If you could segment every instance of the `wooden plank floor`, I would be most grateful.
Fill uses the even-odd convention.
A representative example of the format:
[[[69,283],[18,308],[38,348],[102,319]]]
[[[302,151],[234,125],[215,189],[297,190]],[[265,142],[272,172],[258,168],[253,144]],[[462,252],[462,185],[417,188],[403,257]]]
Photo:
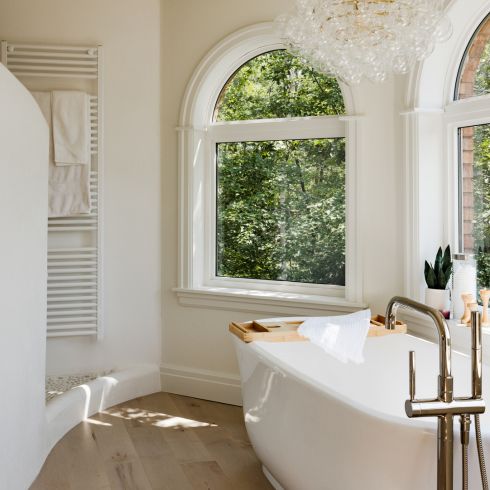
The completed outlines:
[[[61,439],[51,452],[31,490],[227,490],[231,489],[246,490],[273,489],[262,474],[260,464],[251,446],[245,430],[241,408],[162,392],[129,401],[98,414],[79,424]]]

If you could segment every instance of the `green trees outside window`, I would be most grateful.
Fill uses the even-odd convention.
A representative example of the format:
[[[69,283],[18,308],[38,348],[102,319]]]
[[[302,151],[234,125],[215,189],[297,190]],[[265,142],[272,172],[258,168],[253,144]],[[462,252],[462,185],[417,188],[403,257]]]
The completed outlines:
[[[248,141],[218,142],[216,148],[217,183],[216,222],[216,276],[337,285],[345,285],[345,138],[327,138],[313,139],[282,139],[263,141]],[[344,113],[343,97],[336,80],[316,72],[301,60],[281,49],[257,56],[241,67],[224,87],[216,107],[215,120],[221,122],[337,115]]]
[[[224,121],[236,121],[277,118],[323,116],[344,114],[345,110],[343,98],[336,78],[326,76],[316,71],[300,59],[283,50],[275,50],[258,56],[244,64],[230,79],[224,87],[219,97],[215,112],[215,120],[219,122]]]
[[[478,281],[480,287],[490,287],[490,124],[475,126],[474,141],[474,185],[475,207],[475,241],[477,253]],[[475,79],[475,93],[479,95],[490,93],[490,42],[487,41],[480,60]]]
[[[478,66],[476,70],[474,88],[473,86],[474,95],[477,96],[484,95],[490,93],[490,42],[488,39],[481,54]]]
[[[474,126],[473,140],[474,144],[473,155],[474,160],[473,169],[474,222],[473,234],[475,241],[474,249],[476,253],[477,263],[478,286],[487,288],[490,287],[490,124]]]

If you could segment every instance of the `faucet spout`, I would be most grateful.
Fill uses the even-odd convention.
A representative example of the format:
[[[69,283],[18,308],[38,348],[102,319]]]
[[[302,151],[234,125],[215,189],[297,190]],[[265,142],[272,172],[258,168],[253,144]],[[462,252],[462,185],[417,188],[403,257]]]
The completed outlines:
[[[442,314],[437,310],[426,305],[401,296],[395,296],[389,302],[387,307],[385,328],[391,330],[395,328],[397,309],[401,307],[413,310],[430,317],[433,321],[437,329],[439,342],[439,368],[438,397],[441,401],[449,403],[453,401],[453,379],[451,373],[451,340],[449,328]]]
[[[421,416],[437,416],[438,421],[437,440],[437,490],[453,490],[453,418],[455,412],[461,413],[463,410],[460,406],[463,403],[454,403],[453,388],[453,379],[451,373],[451,341],[449,328],[442,314],[435,309],[423,304],[404,297],[394,296],[388,304],[385,327],[390,330],[394,329],[396,324],[396,314],[399,307],[407,308],[418,312],[431,318],[435,325],[438,333],[439,347],[439,362],[438,395],[436,400],[419,401],[411,399],[407,401],[405,408],[408,417]],[[478,405],[470,408],[477,411],[484,410],[484,405],[478,400],[472,402]],[[411,370],[414,374],[414,363],[413,354],[411,354]],[[464,406],[465,410],[469,411],[470,407]]]
[[[399,307],[411,309],[427,316],[433,321],[438,332],[439,348],[439,362],[438,395],[436,399],[416,400],[415,395],[415,351],[410,351],[409,356],[409,374],[410,397],[405,404],[405,412],[409,418],[418,417],[437,417],[438,421],[437,438],[437,490],[453,490],[453,445],[454,441],[453,426],[453,418],[457,415],[461,416],[462,443],[465,448],[468,440],[469,422],[469,414],[474,414],[477,437],[480,442],[478,446],[482,478],[482,482],[486,482],[486,477],[479,433],[479,414],[485,412],[485,403],[481,396],[482,392],[482,360],[481,337],[481,320],[479,311],[473,311],[471,316],[472,344],[472,396],[467,398],[454,398],[453,391],[453,379],[451,373],[451,339],[448,325],[442,314],[437,310],[426,305],[404,297],[394,296],[388,304],[386,313],[385,328],[392,331],[396,325],[396,314]],[[467,489],[467,481],[463,474],[463,487]]]

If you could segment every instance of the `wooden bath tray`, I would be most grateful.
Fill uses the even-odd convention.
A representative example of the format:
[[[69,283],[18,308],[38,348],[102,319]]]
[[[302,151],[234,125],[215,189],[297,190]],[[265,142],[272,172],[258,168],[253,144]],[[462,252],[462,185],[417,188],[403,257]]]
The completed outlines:
[[[229,324],[229,330],[243,341],[248,343],[256,340],[274,342],[304,341],[309,340],[298,334],[297,330],[302,321],[292,322],[262,322],[252,321],[254,322],[238,323],[233,322]]]
[[[308,339],[300,335],[297,330],[303,321],[282,321],[278,322],[256,321],[240,323],[233,322],[229,324],[229,331],[246,343],[254,341],[282,342],[301,341],[307,341]],[[382,336],[397,333],[406,333],[407,329],[407,325],[397,320],[395,331],[389,331],[384,328],[384,317],[380,315],[372,316],[370,327],[368,334],[369,337]]]

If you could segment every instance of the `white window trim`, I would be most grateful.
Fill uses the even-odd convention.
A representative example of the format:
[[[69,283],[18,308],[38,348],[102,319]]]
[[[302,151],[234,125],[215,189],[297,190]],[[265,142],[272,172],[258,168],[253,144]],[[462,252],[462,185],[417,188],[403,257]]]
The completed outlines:
[[[448,162],[459,162],[456,136],[458,127],[487,122],[490,105],[490,96],[454,101],[454,89],[461,61],[472,36],[489,11],[488,0],[475,0],[468,2],[456,0],[448,8],[448,14],[453,26],[453,35],[449,41],[437,45],[432,55],[411,73],[405,103],[407,110],[402,113],[404,122],[404,166],[403,170],[404,190],[404,265],[404,295],[423,302],[425,286],[423,271],[424,260],[428,257],[433,257],[438,246],[449,243],[454,251],[459,246],[458,227],[458,165],[449,165]]]
[[[341,121],[337,115],[329,117],[320,117],[300,118],[281,120],[267,120],[248,122],[215,123],[209,127],[207,140],[208,148],[207,162],[214,162],[216,144],[228,142],[323,138],[345,138],[345,123]],[[205,226],[208,231],[204,238],[205,253],[203,285],[207,287],[215,287],[265,291],[288,292],[310,295],[340,298],[344,296],[344,287],[328,285],[294,283],[285,281],[278,281],[216,277],[215,272],[216,228],[216,195],[216,190],[216,165],[207,165],[206,186],[209,186],[209,204],[205,218]]]
[[[459,172],[460,158],[458,144],[458,130],[463,127],[480,125],[490,123],[490,95],[465,99],[452,102],[446,108],[444,120],[445,127],[446,149],[447,161],[454,164],[447,166],[448,200],[448,214],[446,218],[449,240],[454,250],[462,253],[463,251],[459,250],[460,236],[460,223],[458,223],[458,218],[461,204],[459,196]]]
[[[270,120],[212,123],[214,108],[222,88],[235,71],[252,58],[266,52],[285,48],[275,33],[271,23],[262,23],[241,30],[226,38],[213,48],[199,65],[189,83],[183,101],[178,131],[179,137],[179,236],[178,287],[174,288],[182,305],[264,312],[309,314],[314,310],[341,312],[353,311],[362,307],[362,286],[357,225],[357,168],[359,156],[356,152],[359,139],[359,116],[355,116],[352,92],[341,85],[348,116],[293,118],[285,120]],[[346,137],[346,286],[341,287],[214,277],[215,203],[215,176],[214,155],[216,142],[235,141],[254,141],[270,139],[327,138],[330,137]]]

